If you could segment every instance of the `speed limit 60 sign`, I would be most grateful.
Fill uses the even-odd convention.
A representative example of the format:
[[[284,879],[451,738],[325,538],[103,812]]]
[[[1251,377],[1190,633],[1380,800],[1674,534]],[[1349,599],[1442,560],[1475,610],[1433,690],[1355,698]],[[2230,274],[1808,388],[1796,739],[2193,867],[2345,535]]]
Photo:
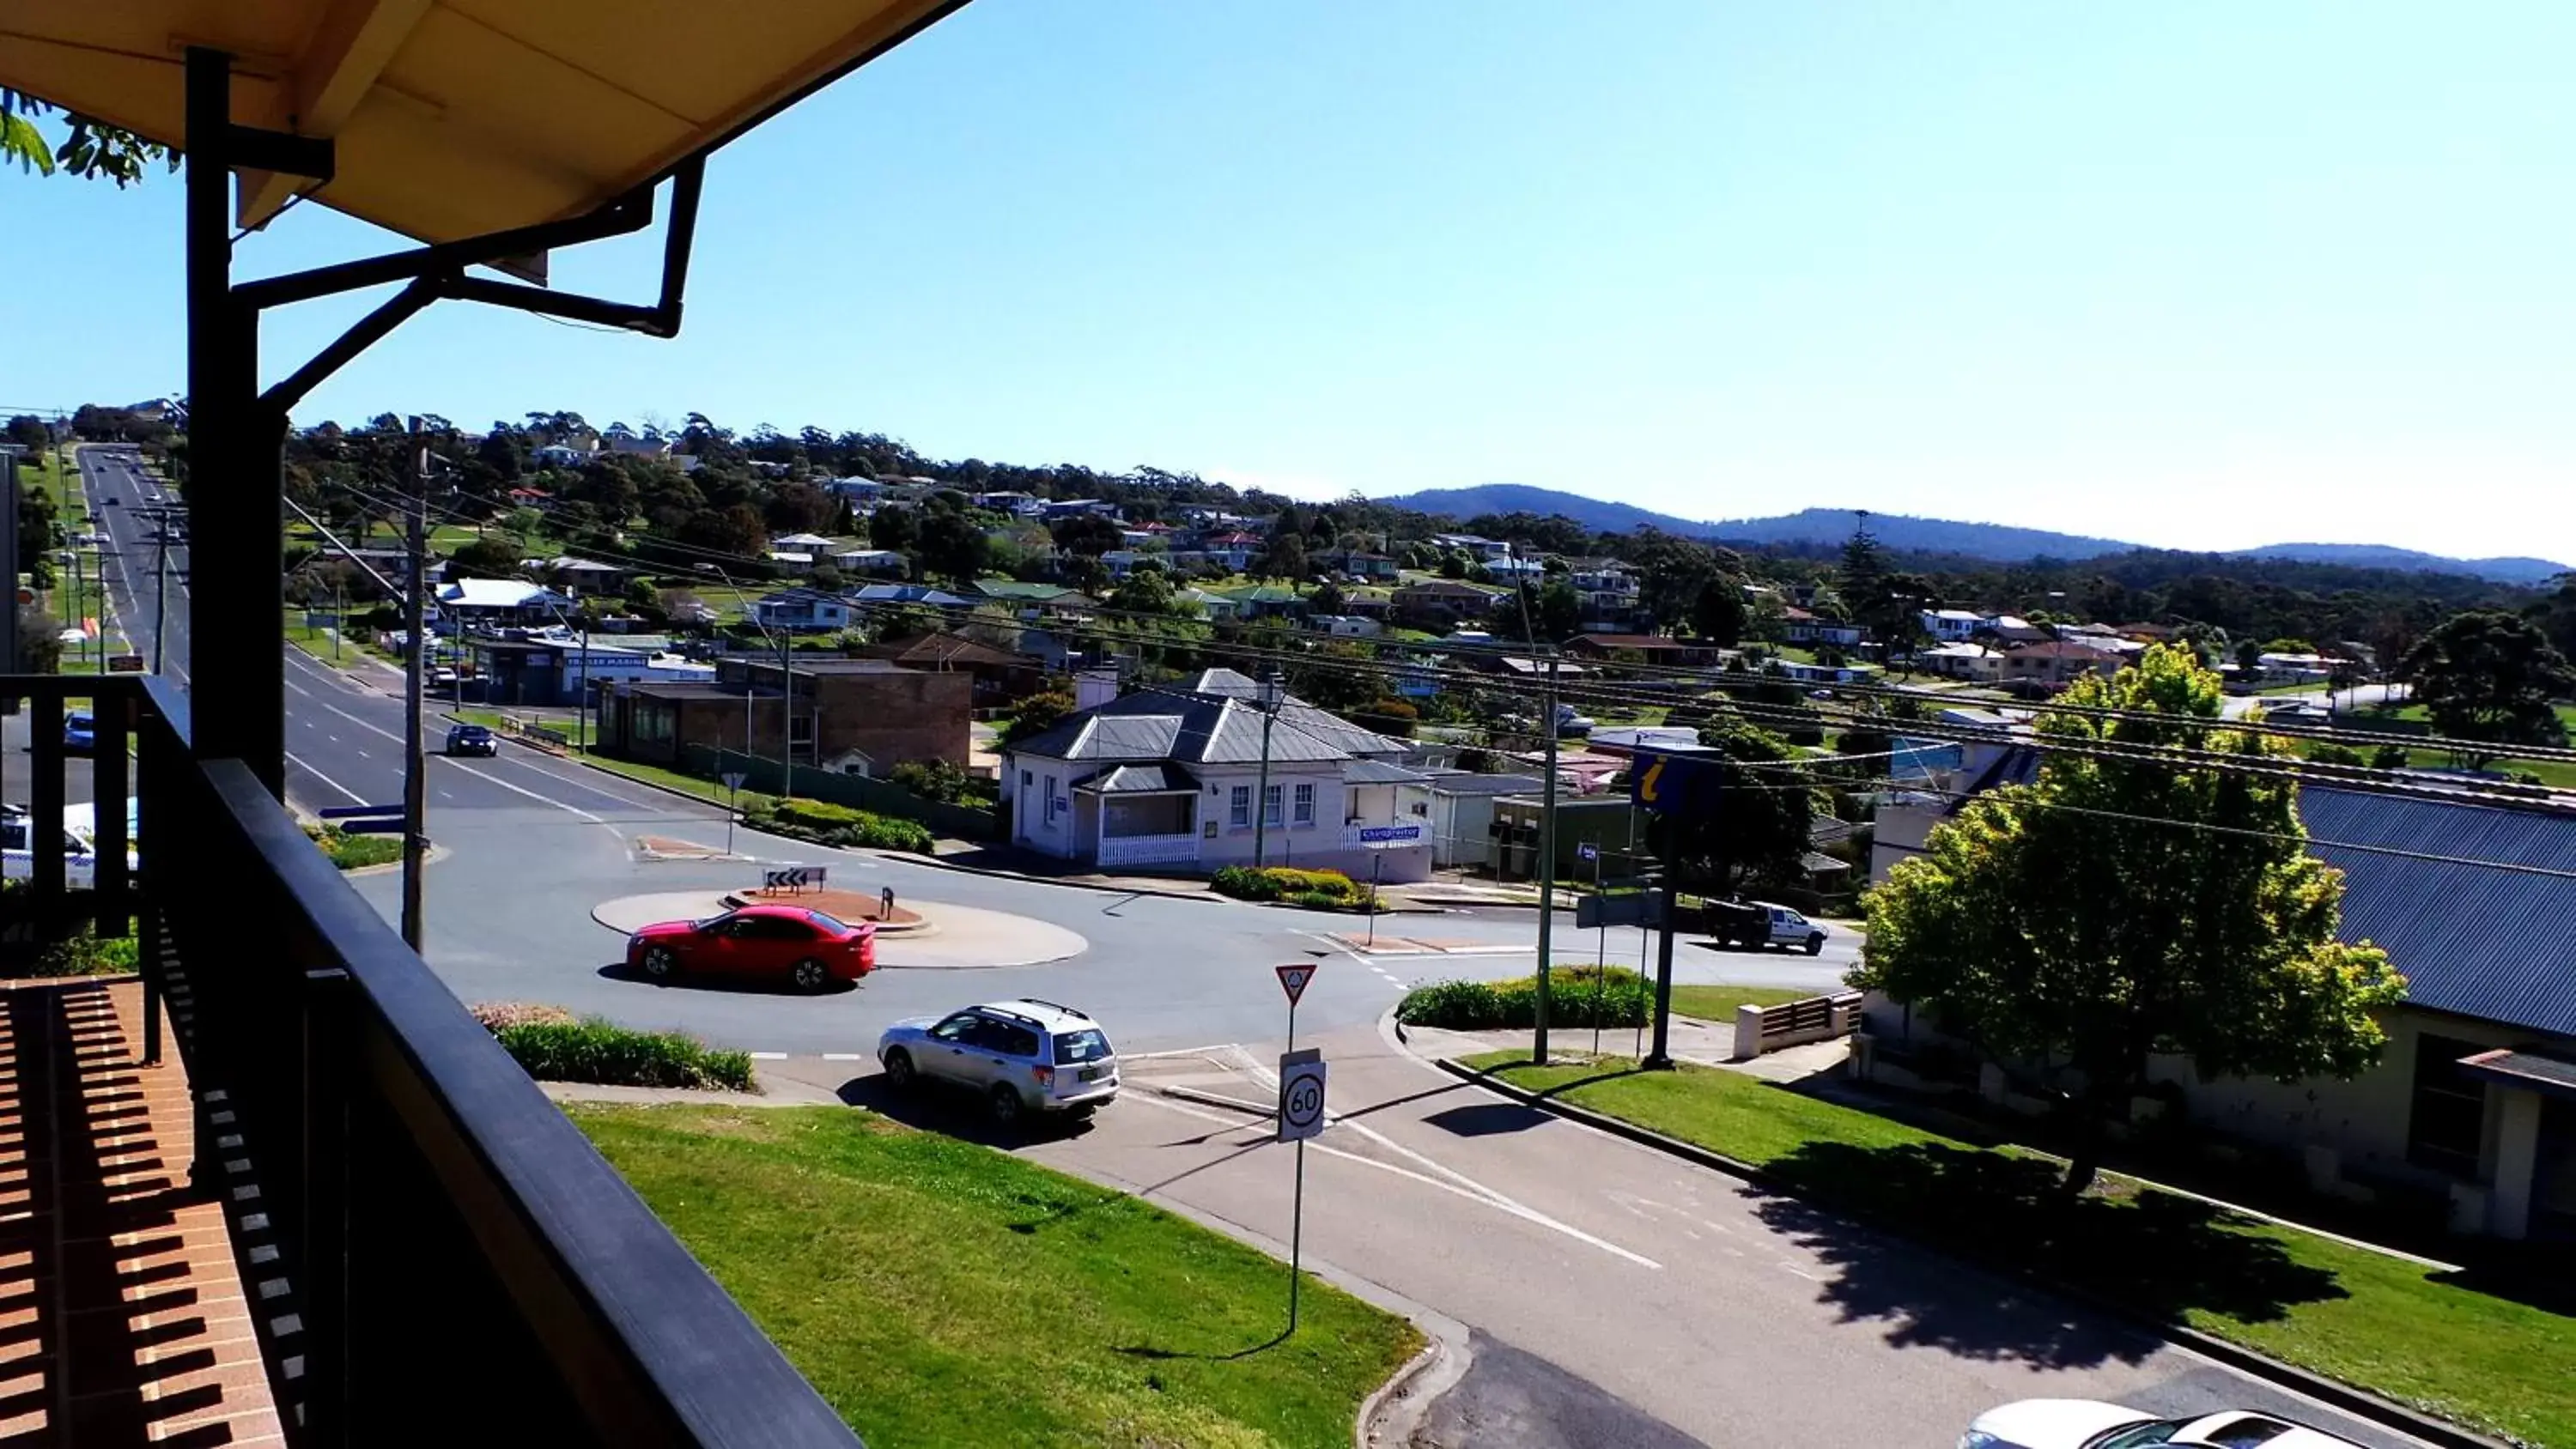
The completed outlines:
[[[1277,1117],[1279,1141],[1286,1142],[1317,1136],[1325,1125],[1326,1066],[1319,1049],[1309,1048],[1283,1054],[1279,1063],[1280,1094]]]

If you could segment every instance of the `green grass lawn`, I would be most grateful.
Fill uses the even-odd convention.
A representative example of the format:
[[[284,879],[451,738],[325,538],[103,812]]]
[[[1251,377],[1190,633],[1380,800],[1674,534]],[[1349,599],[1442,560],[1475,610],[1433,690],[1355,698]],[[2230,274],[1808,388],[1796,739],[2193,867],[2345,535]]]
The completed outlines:
[[[870,1443],[928,1449],[944,1446],[1348,1446],[1359,1403],[1420,1346],[1411,1325],[1318,1282],[1307,1282],[1297,1337],[1272,1344],[1285,1320],[1286,1267],[1265,1255],[1143,1202],[985,1148],[842,1108],[617,1107],[578,1105],[567,1111],[667,1224],[816,1387]]]
[[[1732,1023],[1738,1008],[1744,1005],[1768,1007],[1799,999],[1811,993],[1788,989],[1718,985],[1677,985],[1672,988],[1671,1005],[1675,1013],[1714,1022]]]
[[[2081,1203],[2054,1200],[2055,1162],[2024,1153],[1982,1148],[1715,1068],[1641,1074],[1624,1062],[1535,1068],[1508,1051],[1468,1059],[1501,1078],[1762,1166],[1803,1197],[1876,1215],[1927,1241],[1990,1261],[2017,1266],[2425,1409],[2545,1449],[2576,1449],[2576,1317],[2452,1281],[2435,1270],[2149,1189],[2108,1174]],[[1860,1302],[1873,1296],[1871,1256],[1865,1249],[1844,1259],[1845,1281],[1824,1290]],[[1806,1211],[1783,1199],[1774,1221],[1793,1228]]]

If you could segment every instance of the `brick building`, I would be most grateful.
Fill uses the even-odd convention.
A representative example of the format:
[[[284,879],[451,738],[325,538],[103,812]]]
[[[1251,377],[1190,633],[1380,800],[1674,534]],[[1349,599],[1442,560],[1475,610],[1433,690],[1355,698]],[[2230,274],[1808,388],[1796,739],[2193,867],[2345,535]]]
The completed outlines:
[[[883,659],[797,659],[785,678],[777,660],[737,659],[718,660],[716,680],[707,684],[623,683],[602,697],[597,735],[605,751],[632,759],[675,766],[687,763],[691,748],[744,750],[747,732],[754,754],[775,758],[784,732],[795,763],[875,776],[902,762],[940,760],[963,767],[967,763],[974,676],[964,671],[935,672],[908,668]]]

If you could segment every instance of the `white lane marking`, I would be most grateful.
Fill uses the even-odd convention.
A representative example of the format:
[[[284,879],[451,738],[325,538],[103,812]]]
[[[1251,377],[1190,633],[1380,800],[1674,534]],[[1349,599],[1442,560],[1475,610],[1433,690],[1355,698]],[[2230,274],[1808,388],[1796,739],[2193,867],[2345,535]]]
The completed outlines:
[[[371,757],[365,749],[361,748],[354,751],[358,757],[363,759]]]
[[[289,750],[284,754],[285,759],[301,768],[324,784],[346,796],[355,804],[364,805],[372,803],[363,796],[336,781],[297,756]]]
[[[1449,1181],[1456,1190],[1491,1201],[1495,1206],[1539,1220],[1542,1216],[1503,1193],[1394,1140],[1366,1124],[1329,1111],[1326,1115],[1326,1128],[1343,1127]],[[1275,1098],[1279,1087],[1278,1077],[1238,1044],[1227,1048]],[[1635,1257],[1614,1245],[1588,1238],[1582,1231],[1546,1218],[1548,1225],[1575,1236],[1582,1237],[1609,1251]]]
[[[789,1054],[784,1052],[770,1051],[752,1051],[745,1054],[750,1058],[756,1060],[786,1060]]]
[[[1557,1232],[1651,1270],[1660,1271],[1660,1263],[1554,1219],[1489,1190],[1474,1191],[1396,1165],[1378,1161],[1315,1141],[1311,1144],[1316,1151],[1378,1170],[1486,1205],[1504,1213]],[[1237,1119],[1152,1094],[1129,1098],[1205,1121],[1264,1131],[1274,1130],[1260,1122],[1241,1124]]]
[[[833,1061],[863,1061],[872,1059],[867,1053],[845,1052],[826,1052],[820,1054],[822,1060]]]
[[[453,793],[442,789],[436,792],[440,798],[452,801],[455,797]]]
[[[324,709],[399,745],[404,743],[403,736],[316,697],[315,702]]]
[[[1813,1282],[1820,1282],[1825,1281],[1818,1275],[1807,1271],[1784,1261],[1778,1261],[1773,1265],[1801,1278]]]
[[[502,788],[562,810],[608,831],[622,842],[624,838],[607,820],[595,814],[520,786],[460,760],[451,759],[446,762],[454,768],[476,776]]]
[[[544,767],[536,762],[538,758],[553,758],[519,754],[505,759],[505,763],[528,769],[549,779],[641,809],[672,814],[666,801],[649,801],[624,795],[591,783],[588,778],[580,778]],[[616,778],[604,772],[585,769],[583,775]]]
[[[1240,1049],[1236,1043],[1219,1043],[1200,1047],[1152,1052],[1126,1052],[1118,1054],[1125,1060],[1147,1060],[1207,1055]]]

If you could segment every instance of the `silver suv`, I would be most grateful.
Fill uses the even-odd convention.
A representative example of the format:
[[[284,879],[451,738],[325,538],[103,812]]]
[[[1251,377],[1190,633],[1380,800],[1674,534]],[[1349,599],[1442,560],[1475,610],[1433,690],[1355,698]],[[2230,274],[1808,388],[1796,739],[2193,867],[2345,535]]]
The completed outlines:
[[[892,1087],[905,1091],[926,1080],[961,1087],[983,1096],[994,1122],[1008,1127],[1032,1112],[1086,1115],[1115,1098],[1119,1085],[1118,1064],[1110,1041],[1091,1017],[1070,1007],[1037,999],[1021,998],[965,1008],[943,1018],[923,1017],[898,1022],[883,1032],[876,1052]]]

